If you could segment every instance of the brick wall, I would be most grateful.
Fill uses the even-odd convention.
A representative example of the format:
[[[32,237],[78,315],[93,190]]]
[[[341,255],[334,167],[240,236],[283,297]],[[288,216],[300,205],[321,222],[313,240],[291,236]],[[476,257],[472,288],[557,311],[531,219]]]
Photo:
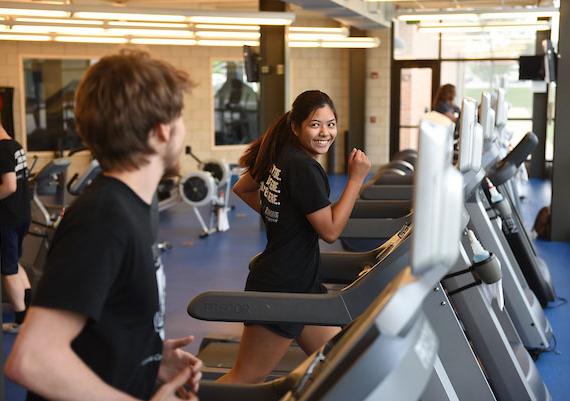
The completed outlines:
[[[367,50],[366,112],[365,133],[365,141],[367,154],[373,165],[381,165],[389,160],[390,100],[390,50],[391,46],[390,37],[390,29],[386,29],[369,31],[369,35],[379,37],[381,41],[381,45],[377,48]]]
[[[306,90],[317,89],[327,93],[334,102],[338,118],[338,134],[336,142],[337,156],[335,163],[335,170],[340,171],[344,165],[343,155],[344,143],[344,133],[348,128],[348,51],[344,49],[306,48],[291,48],[290,53],[290,106],[297,95]],[[326,164],[326,156],[319,160],[322,164]]]
[[[191,145],[196,154],[202,158],[222,158],[230,162],[235,162],[244,150],[244,146],[213,147],[213,133],[212,92],[210,79],[210,64],[213,59],[241,59],[241,48],[219,47],[147,46],[140,46],[156,56],[170,62],[177,67],[188,70],[197,85],[186,99],[183,117],[187,130],[186,144]],[[290,104],[300,92],[309,89],[319,89],[329,94],[336,104],[339,120],[339,136],[337,145],[341,151],[336,163],[338,171],[345,163],[341,155],[344,147],[343,134],[347,128],[348,118],[348,51],[343,49],[314,49],[292,48],[290,52],[290,75],[289,84]],[[21,58],[41,57],[48,58],[91,58],[95,59],[118,50],[121,46],[92,44],[13,42],[0,42],[0,86],[8,86],[15,87],[14,104],[14,119],[17,138],[23,141],[22,87]],[[372,32],[382,38],[381,48],[368,50],[368,70],[380,70],[380,78],[375,80],[367,79],[367,116],[374,114],[378,117],[377,123],[373,124],[368,121],[366,127],[366,140],[368,151],[374,163],[378,163],[387,157],[389,101],[389,35],[386,31]],[[183,156],[182,161],[183,173],[197,169],[194,160]],[[45,153],[40,155],[40,165],[51,158],[51,154]],[[78,156],[76,169],[81,170],[84,158]]]

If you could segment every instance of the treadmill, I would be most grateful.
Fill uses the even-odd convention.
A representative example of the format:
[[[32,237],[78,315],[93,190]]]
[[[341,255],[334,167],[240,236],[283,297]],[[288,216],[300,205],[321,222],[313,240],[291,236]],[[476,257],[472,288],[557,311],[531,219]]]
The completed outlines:
[[[445,157],[445,137],[437,128],[424,126],[421,140],[430,151],[425,153],[427,157],[418,161],[418,179],[420,183],[414,199],[418,205],[414,220],[416,228],[412,254],[413,278],[408,267],[401,270],[357,320],[287,376],[257,385],[230,385],[205,381],[201,384],[199,396],[201,400],[227,399],[238,400],[374,400],[380,397],[392,400],[419,400],[433,376],[434,364],[437,364],[437,342],[432,329],[421,310],[423,300],[457,258],[462,198],[460,191],[441,191],[434,182],[449,188],[461,186],[461,176],[451,167],[450,158]],[[216,305],[226,309],[231,305],[230,298],[241,298],[235,295],[224,301],[220,299]],[[282,294],[256,294],[269,300]],[[246,303],[239,301],[232,304],[243,306],[254,304],[253,300]],[[247,320],[262,321],[252,312]],[[309,311],[313,300],[309,299],[304,309]],[[286,312],[276,311],[280,317],[286,317]],[[193,308],[193,300],[189,306],[189,314]]]

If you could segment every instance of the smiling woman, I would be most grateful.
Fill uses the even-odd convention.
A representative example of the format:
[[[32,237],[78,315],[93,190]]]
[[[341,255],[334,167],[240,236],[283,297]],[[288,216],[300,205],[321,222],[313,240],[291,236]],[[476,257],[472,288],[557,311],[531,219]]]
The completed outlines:
[[[250,146],[240,160],[240,164],[247,169],[234,186],[234,192],[245,202],[261,215],[266,226],[267,242],[265,250],[251,262],[245,289],[249,291],[262,291],[308,293],[322,293],[327,291],[320,281],[318,274],[320,261],[319,238],[331,242],[337,239],[347,222],[364,179],[370,168],[370,163],[363,152],[353,149],[349,159],[349,180],[339,201],[333,206],[329,200],[330,189],[326,173],[316,160],[317,156],[325,154],[337,136],[337,116],[333,102],[327,94],[317,90],[303,92],[296,98],[291,111],[285,114],[260,138]],[[339,331],[338,327],[307,326],[300,324],[270,324],[266,325],[250,324],[246,321],[236,365],[221,381],[247,383],[261,382],[273,370],[295,338],[306,354],[311,354]]]

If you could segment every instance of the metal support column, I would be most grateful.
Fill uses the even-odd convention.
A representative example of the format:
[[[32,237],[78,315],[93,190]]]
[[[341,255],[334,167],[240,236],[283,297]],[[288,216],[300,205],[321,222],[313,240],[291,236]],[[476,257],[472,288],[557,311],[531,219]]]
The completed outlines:
[[[349,49],[349,142],[346,148],[350,151],[354,147],[366,150],[365,143],[365,123],[366,113],[365,109],[366,87],[366,49]],[[351,26],[350,31],[351,36],[365,36],[366,32],[352,27]]]
[[[560,25],[558,52],[561,56],[558,61],[556,100],[556,117],[554,141],[554,153],[553,164],[551,234],[552,240],[561,241],[570,241],[570,182],[567,177],[570,170],[570,135],[570,114],[566,111],[570,101],[570,1],[560,1]]]
[[[548,92],[543,93],[533,93],[533,99],[532,128],[534,133],[537,135],[539,141],[537,146],[532,155],[532,158],[530,164],[529,175],[534,178],[546,178],[545,169],[545,155],[546,141],[547,119],[547,114]],[[550,38],[550,31],[538,31],[536,37],[535,50],[537,55],[543,54],[542,41]]]
[[[261,60],[260,63],[260,88],[259,121],[260,132],[263,133],[279,117],[286,111],[286,89],[285,84],[287,60],[286,57],[285,26],[261,26],[260,51]],[[276,0],[260,0],[259,5],[260,11],[286,11],[286,3]]]

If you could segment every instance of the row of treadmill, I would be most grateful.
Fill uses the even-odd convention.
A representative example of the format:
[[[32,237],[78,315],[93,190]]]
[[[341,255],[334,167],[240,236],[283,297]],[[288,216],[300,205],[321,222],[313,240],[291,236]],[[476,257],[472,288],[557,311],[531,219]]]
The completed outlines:
[[[327,294],[300,294],[249,292],[206,292],[192,299],[187,312],[194,318],[210,321],[276,323],[297,322],[312,325],[343,326],[343,331],[315,353],[307,357],[298,346],[292,346],[288,354],[266,382],[258,385],[228,385],[212,381],[230,368],[237,353],[238,341],[212,337],[204,339],[199,356],[206,365],[199,395],[201,400],[297,400],[358,401],[363,400],[422,401],[548,401],[551,397],[532,359],[553,348],[553,332],[542,308],[557,298],[547,266],[538,256],[517,211],[518,196],[512,179],[537,144],[536,136],[529,132],[510,152],[506,146],[511,136],[505,127],[507,111],[503,89],[483,94],[479,103],[472,99],[463,99],[458,132],[454,139],[455,126],[447,117],[435,112],[427,113],[420,122],[419,153],[404,152],[399,160],[384,167],[364,189],[343,235],[346,244],[353,251],[321,252],[321,277],[330,289]]]

